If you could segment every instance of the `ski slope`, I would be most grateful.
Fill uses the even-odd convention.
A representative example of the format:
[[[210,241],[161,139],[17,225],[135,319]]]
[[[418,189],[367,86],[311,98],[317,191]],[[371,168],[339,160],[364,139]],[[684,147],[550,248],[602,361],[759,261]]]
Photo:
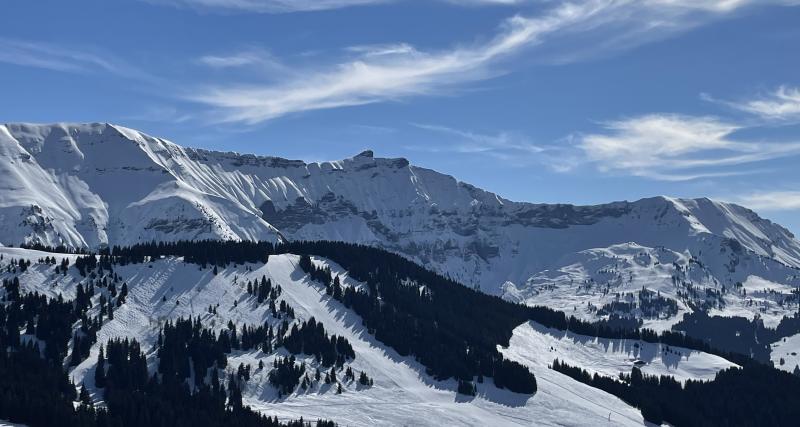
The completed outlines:
[[[509,348],[502,350],[504,356],[530,366],[557,359],[572,366],[578,366],[592,374],[597,373],[605,376],[618,377],[620,373],[629,373],[637,364],[643,373],[651,375],[668,375],[684,383],[687,379],[700,380],[713,380],[717,372],[737,365],[721,357],[699,351],[636,340],[611,339],[591,337],[545,327],[532,321],[517,327],[514,331]],[[545,358],[537,353],[545,352]]]
[[[253,365],[254,370],[244,392],[244,402],[259,411],[285,419],[331,419],[344,426],[393,425],[464,425],[487,426],[570,425],[640,425],[644,423],[639,411],[613,396],[575,381],[546,367],[555,357],[608,374],[630,368],[631,344],[566,335],[527,323],[516,328],[509,349],[501,349],[506,356],[527,365],[536,375],[540,390],[533,396],[522,395],[495,388],[489,381],[478,385],[478,396],[472,397],[457,394],[455,381],[436,381],[424,373],[424,368],[411,358],[402,357],[366,332],[359,316],[326,295],[322,285],[311,281],[297,266],[299,257],[292,255],[270,256],[267,264],[230,265],[216,274],[176,258],[166,258],[147,263],[116,267],[115,271],[129,284],[128,301],[114,311],[114,319],[103,324],[89,358],[70,371],[75,384],[85,384],[97,401],[101,400],[92,380],[99,345],[112,338],[129,337],[141,341],[152,370],[157,362],[152,350],[159,327],[168,319],[199,316],[206,327],[222,329],[231,321],[238,325],[277,322],[269,313],[266,304],[259,305],[245,290],[245,282],[265,276],[282,287],[281,298],[294,308],[297,320],[306,320],[312,317],[323,323],[328,333],[344,336],[353,346],[357,357],[348,364],[358,373],[363,370],[374,380],[374,386],[366,388],[354,383],[343,383],[344,393],[336,394],[333,385],[320,385],[279,398],[275,389],[267,383],[267,370],[257,370],[259,360],[269,367],[274,357],[285,354],[284,348],[269,356],[258,350],[248,352],[236,351],[229,356],[228,370],[235,369],[241,363]],[[71,298],[80,279],[74,268],[65,276],[55,274],[49,266],[35,264],[36,259],[53,254],[14,248],[0,248],[4,267],[11,258],[29,258],[35,263],[20,277],[22,289]],[[649,360],[645,372],[670,374],[680,379],[690,378],[707,379],[730,363],[713,356],[688,350],[676,360],[658,354],[658,348],[646,345],[637,357]],[[339,266],[324,259],[314,258],[314,263],[328,265],[345,286],[361,286]],[[209,314],[207,307],[218,304],[217,315]],[[305,358],[306,365],[314,366],[314,358]],[[10,274],[3,272],[0,277],[7,278]]]

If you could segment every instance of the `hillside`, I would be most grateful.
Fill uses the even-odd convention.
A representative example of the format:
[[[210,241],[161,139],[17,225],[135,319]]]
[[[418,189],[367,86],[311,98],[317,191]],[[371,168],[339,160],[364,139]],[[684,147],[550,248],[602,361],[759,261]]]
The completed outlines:
[[[103,404],[102,392],[96,386],[94,377],[100,345],[114,338],[133,338],[141,343],[151,371],[158,365],[155,347],[160,328],[166,321],[198,316],[205,326],[217,331],[226,330],[230,321],[240,328],[245,325],[278,324],[265,304],[259,305],[247,292],[244,282],[265,277],[282,288],[281,299],[294,309],[294,323],[316,318],[329,333],[344,337],[352,344],[356,357],[345,365],[358,372],[365,371],[374,382],[370,388],[342,379],[343,393],[337,394],[334,386],[320,383],[304,390],[298,386],[294,392],[281,397],[267,379],[268,369],[256,369],[260,361],[270,368],[275,358],[288,355],[284,348],[267,354],[260,350],[234,350],[228,357],[228,371],[233,373],[240,362],[255,368],[243,391],[244,404],[282,420],[326,418],[350,426],[382,424],[401,425],[439,425],[443,422],[461,425],[527,425],[534,416],[543,426],[606,420],[611,412],[616,425],[643,425],[639,412],[612,396],[581,384],[546,368],[553,356],[535,341],[515,340],[508,351],[524,348],[533,371],[543,382],[534,396],[514,393],[493,386],[490,381],[477,385],[477,397],[458,395],[455,380],[437,381],[412,357],[402,356],[376,339],[362,325],[359,316],[325,294],[324,285],[314,281],[298,267],[299,256],[275,255],[265,264],[230,265],[214,275],[210,267],[203,269],[175,258],[117,267],[113,271],[127,283],[129,293],[124,303],[115,309],[113,319],[105,319],[87,358],[69,371],[73,382],[86,386],[98,406]],[[54,254],[13,248],[0,248],[2,266],[7,267],[11,259],[30,259],[34,264],[23,273],[3,273],[1,278],[19,277],[23,292],[39,292],[50,297],[74,298],[78,283],[89,283],[92,278],[83,278],[74,267],[67,274],[55,273],[49,265],[36,264],[39,259]],[[317,257],[313,262],[319,266],[329,266],[344,286],[361,286],[336,264]],[[299,357],[308,367],[318,366],[313,357]],[[73,265],[77,256],[57,254],[57,259],[68,258]],[[90,313],[97,313],[99,298],[96,294]],[[216,308],[216,314],[207,312],[210,305]]]

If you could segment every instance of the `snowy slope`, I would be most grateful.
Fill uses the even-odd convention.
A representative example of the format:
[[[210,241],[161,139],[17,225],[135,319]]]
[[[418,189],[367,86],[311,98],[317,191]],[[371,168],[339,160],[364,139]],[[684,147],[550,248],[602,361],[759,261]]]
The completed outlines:
[[[228,239],[322,239],[366,243],[395,251],[485,292],[530,304],[547,304],[587,318],[601,316],[587,304],[601,307],[645,287],[679,304],[678,315],[645,319],[649,325],[661,329],[675,322],[683,312],[704,304],[720,313],[763,317],[770,325],[797,308],[784,303],[800,279],[800,244],[790,232],[741,206],[704,199],[689,200],[660,197],[594,206],[550,205],[513,202],[431,170],[412,166],[407,160],[378,158],[368,151],[341,161],[315,163],[187,148],[119,126],[106,124],[66,124],[44,125],[9,124],[0,127],[0,242],[7,244],[27,242],[95,247],[111,244],[125,245],[142,241],[213,238]],[[768,283],[780,291],[755,294],[744,291],[751,283]],[[706,292],[722,295],[706,303]]]
[[[155,366],[155,355],[150,349],[156,339],[158,327],[166,320],[199,315],[206,326],[221,330],[230,320],[239,325],[273,321],[264,304],[259,307],[244,289],[244,281],[265,276],[283,287],[282,299],[295,309],[299,321],[314,317],[323,323],[328,332],[343,336],[353,345],[357,357],[349,364],[356,371],[365,370],[374,381],[374,387],[362,388],[353,383],[344,383],[344,393],[337,395],[331,386],[323,385],[279,399],[275,390],[266,383],[266,372],[256,369],[245,390],[245,403],[266,413],[288,419],[322,417],[332,419],[344,426],[393,425],[422,425],[528,426],[535,420],[537,425],[644,425],[641,413],[613,396],[577,382],[545,367],[554,358],[541,339],[516,332],[506,355],[517,355],[537,376],[539,390],[534,396],[520,395],[496,388],[489,382],[478,384],[478,396],[473,398],[455,394],[455,381],[435,381],[411,358],[402,357],[366,333],[358,316],[327,296],[320,284],[310,281],[297,266],[298,257],[291,255],[271,256],[267,265],[230,266],[214,276],[211,271],[173,258],[116,268],[115,272],[126,280],[130,292],[126,303],[115,310],[114,319],[103,324],[89,358],[70,371],[73,381],[87,385],[96,399],[100,398],[93,384],[93,371],[100,344],[113,337],[132,337],[142,342],[152,370]],[[52,254],[9,248],[0,248],[4,258],[0,265],[5,267],[11,258],[32,260],[34,265],[19,277],[24,290],[71,297],[80,278],[72,268],[67,276],[53,274],[52,267],[35,264],[38,258]],[[261,359],[268,367],[275,356],[254,351],[229,354],[229,370],[242,362],[256,366]],[[708,364],[705,371],[686,362],[688,367],[674,372],[680,377],[708,378],[709,371],[725,367],[725,363]],[[586,346],[582,354],[590,359],[595,351],[599,360],[622,357],[624,353]],[[330,265],[334,273],[341,275],[344,286],[358,286],[340,267],[323,259],[314,261]],[[691,357],[701,361],[713,360],[713,356],[693,352]],[[209,314],[205,308],[219,303],[217,315]],[[0,279],[12,276],[3,270]],[[313,357],[305,362],[313,367]]]
[[[592,374],[597,373],[605,376],[616,377],[621,373],[629,373],[637,361],[643,373],[651,375],[669,375],[680,381],[691,379],[713,380],[718,371],[737,366],[724,358],[699,351],[636,340],[609,339],[590,337],[545,327],[535,322],[530,322],[516,327],[508,349],[501,350],[505,357],[532,366],[547,360],[558,359],[572,366],[579,366]],[[546,349],[548,357],[542,357],[539,353]]]
[[[775,327],[786,314],[791,315],[798,305],[792,299],[792,292],[800,283],[800,274],[775,260],[750,253],[736,253],[724,244],[715,253],[713,246],[708,245],[704,256],[701,249],[693,254],[691,250],[680,252],[663,247],[646,247],[633,242],[629,242],[602,248],[589,249],[564,256],[557,264],[530,277],[521,287],[507,282],[503,287],[504,296],[509,300],[549,306],[588,320],[608,315],[611,311],[622,316],[632,314],[644,320],[645,326],[659,331],[668,329],[686,313],[699,306],[714,315],[740,316],[750,318],[758,314],[767,326]],[[649,294],[654,297],[674,301],[675,309],[671,311],[665,309],[648,312],[638,307],[631,311],[609,309],[613,303],[638,303],[639,296]]]
[[[162,140],[145,136],[135,131],[109,125],[93,124],[74,126],[62,125],[46,126],[0,125],[0,153],[4,158],[0,165],[3,178],[0,202],[3,242],[20,243],[27,241],[56,245],[97,247],[111,242],[124,245],[143,241],[187,238],[256,239],[275,239],[275,230],[259,217],[253,209],[225,196],[190,184],[173,174],[171,170],[183,168],[187,155],[182,148]]]
[[[775,367],[790,372],[794,372],[795,369],[800,369],[800,333],[784,338],[775,343],[771,344],[772,351],[771,354],[771,359]]]

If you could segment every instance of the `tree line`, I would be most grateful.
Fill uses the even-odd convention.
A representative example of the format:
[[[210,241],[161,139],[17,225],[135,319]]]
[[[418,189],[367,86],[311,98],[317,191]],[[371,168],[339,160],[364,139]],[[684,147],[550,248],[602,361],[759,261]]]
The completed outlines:
[[[619,378],[591,374],[582,368],[568,365],[556,359],[550,367],[574,379],[614,395],[633,406],[639,408],[645,420],[657,424],[667,423],[682,426],[766,426],[796,425],[800,415],[800,377],[760,364],[753,364],[741,368],[733,367],[718,372],[713,381],[689,380],[682,384],[670,376],[645,375],[635,366],[630,374],[621,374]]]
[[[368,246],[338,242],[290,242],[276,245],[267,242],[205,241],[153,242],[102,250],[99,262],[119,263],[142,262],[164,256],[183,256],[186,261],[204,265],[224,266],[229,263],[266,262],[269,255],[289,253],[327,257],[345,267],[351,276],[369,285],[365,292],[346,291],[334,281],[325,284],[332,296],[345,302],[372,325],[370,329],[379,339],[404,355],[414,354],[436,378],[455,378],[471,382],[475,377],[494,376],[494,369],[512,365],[515,377],[528,384],[515,389],[532,391],[535,379],[514,365],[499,362],[500,355],[494,349],[496,345],[507,346],[514,328],[525,321],[533,320],[547,327],[589,336],[616,339],[632,339],[683,347],[719,355],[739,364],[752,362],[751,353],[740,348],[730,347],[707,340],[708,334],[692,329],[657,332],[640,328],[641,323],[635,319],[612,316],[607,320],[585,321],[547,307],[530,307],[513,303],[475,291],[396,254]],[[391,309],[376,308],[373,299],[378,297],[391,302]],[[328,282],[329,272],[315,273],[306,267],[307,271],[319,281]],[[252,294],[264,299],[264,283],[252,286]],[[407,331],[406,325],[416,334],[424,334],[424,341]],[[421,285],[415,289],[406,282],[408,278]],[[429,327],[437,324],[438,331]]]

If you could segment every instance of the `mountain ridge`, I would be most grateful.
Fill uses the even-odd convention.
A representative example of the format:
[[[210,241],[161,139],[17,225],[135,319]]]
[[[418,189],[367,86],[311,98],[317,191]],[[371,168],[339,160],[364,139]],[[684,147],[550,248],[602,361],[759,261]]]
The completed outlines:
[[[365,150],[351,157],[339,160],[311,162],[274,156],[250,154],[233,151],[219,151],[179,145],[165,139],[151,136],[133,129],[107,122],[75,123],[61,122],[53,124],[23,123],[6,123],[0,126],[12,139],[16,135],[24,135],[23,129],[65,130],[103,129],[116,131],[119,135],[143,148],[146,146],[139,141],[143,138],[153,140],[169,148],[185,150],[193,160],[228,160],[236,162],[233,166],[310,167],[342,169],[342,165],[348,161],[357,162],[361,159],[370,159],[375,165],[358,165],[365,169],[386,165],[398,167],[408,166],[425,173],[434,173],[451,180],[474,196],[483,196],[481,201],[484,202],[488,199],[494,199],[501,205],[509,204],[530,207],[549,207],[553,209],[568,207],[577,209],[596,208],[612,208],[648,202],[665,202],[675,204],[679,209],[689,212],[683,204],[687,202],[713,204],[742,210],[756,220],[776,228],[790,238],[795,238],[794,234],[780,225],[760,216],[753,211],[741,205],[703,197],[691,199],[678,198],[665,195],[658,195],[630,201],[626,200],[614,201],[593,205],[579,205],[567,203],[541,203],[511,200],[463,181],[459,181],[452,176],[434,170],[413,165],[405,158],[391,158],[375,157],[373,150]],[[10,135],[9,128],[17,131]],[[166,170],[171,172],[169,168],[159,163]],[[151,156],[151,160],[156,160],[156,156]],[[26,149],[32,148],[26,145]]]
[[[619,268],[617,279],[600,284],[595,270],[578,274],[565,263],[584,251],[607,248],[612,252],[620,250],[618,245],[634,242],[653,257],[661,247],[668,249],[677,266],[671,270],[649,266],[641,274],[661,271],[652,288],[677,297],[671,277],[700,264],[711,279],[698,277],[689,282],[723,292],[749,280],[750,273],[739,265],[758,271],[762,278],[786,287],[794,285],[800,261],[800,244],[790,231],[739,205],[707,199],[682,199],[663,196],[595,205],[546,204],[512,201],[442,173],[412,165],[406,158],[377,158],[370,149],[343,160],[316,162],[189,148],[125,127],[106,123],[64,124],[8,124],[0,126],[0,156],[9,160],[0,170],[9,179],[6,189],[0,189],[0,243],[17,245],[21,243],[95,248],[159,240],[165,241],[211,239],[252,240],[338,240],[384,247],[486,292],[516,299],[525,293],[541,298],[541,289],[554,284],[574,292],[576,280],[593,280],[601,288],[631,291],[619,278],[640,271],[632,265]],[[618,253],[602,269],[615,271]]]

